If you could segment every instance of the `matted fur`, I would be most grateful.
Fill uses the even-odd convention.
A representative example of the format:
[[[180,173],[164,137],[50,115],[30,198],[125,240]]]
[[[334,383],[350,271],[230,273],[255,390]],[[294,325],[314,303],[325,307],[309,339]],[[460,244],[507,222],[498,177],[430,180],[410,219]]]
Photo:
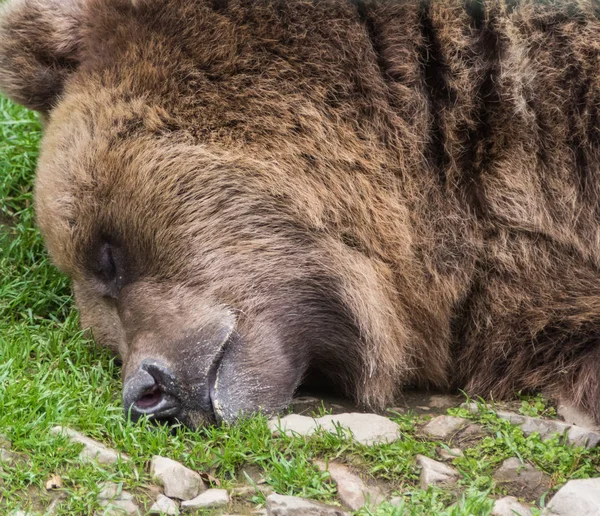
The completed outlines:
[[[217,321],[235,328],[242,346],[227,353],[219,373],[227,395],[215,401],[218,414],[229,419],[239,410],[283,407],[303,379],[319,376],[360,403],[381,408],[406,385],[465,389],[468,393],[504,399],[519,390],[543,390],[576,403],[600,421],[600,210],[599,197],[600,7],[591,1],[517,2],[513,1],[223,0],[13,0],[4,9],[0,30],[0,88],[13,99],[48,115],[36,189],[38,220],[54,261],[73,278],[84,326],[91,326],[98,341],[122,353],[125,377],[147,356],[161,356],[194,385],[204,385],[207,368],[218,351],[197,336]],[[99,247],[107,242],[121,253],[123,280],[116,300],[110,299],[94,271]],[[188,424],[200,424],[203,411],[190,409]]]

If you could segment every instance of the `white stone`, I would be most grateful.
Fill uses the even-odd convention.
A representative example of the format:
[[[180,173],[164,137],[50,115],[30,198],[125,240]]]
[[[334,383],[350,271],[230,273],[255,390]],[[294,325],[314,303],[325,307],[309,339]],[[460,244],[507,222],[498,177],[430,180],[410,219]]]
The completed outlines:
[[[331,415],[315,418],[293,414],[279,419],[273,419],[268,423],[272,432],[281,431],[288,435],[299,434],[303,436],[310,436],[319,428],[329,432],[336,432],[336,427],[340,426],[349,430],[356,441],[367,446],[381,443],[392,442],[400,438],[399,426],[388,418],[374,414],[354,413],[344,413],[346,414]]]
[[[584,446],[589,449],[600,445],[600,432],[566,423],[556,420],[549,420],[521,415],[506,411],[496,411],[496,415],[501,418],[507,420],[512,424],[520,426],[525,434],[529,435],[535,432],[539,433],[542,439],[546,439],[556,435],[565,435],[568,443],[575,446]],[[462,406],[477,414],[479,409],[476,403],[462,404]]]
[[[100,504],[106,506],[102,512],[96,513],[100,516],[115,516],[136,515],[140,515],[140,511],[138,506],[132,501],[126,501],[115,500],[111,501],[107,501],[106,504]]]
[[[5,449],[0,449],[0,464],[4,464],[8,466],[15,466],[19,460],[23,458],[23,457],[16,453]]]
[[[127,455],[108,448],[105,445],[69,428],[57,426],[50,431],[55,435],[63,435],[68,437],[70,441],[82,444],[84,447],[79,456],[81,460],[87,462],[92,461],[96,461],[101,464],[112,464],[120,461],[125,461],[129,460]]]
[[[445,464],[421,455],[416,456],[417,464],[421,467],[420,482],[420,486],[422,489],[426,489],[431,485],[439,485],[450,486],[456,484],[459,477],[458,472],[453,468]]]
[[[125,490],[122,490],[122,486],[118,484],[110,482],[103,482],[98,485],[101,489],[98,495],[98,499],[105,500],[117,499],[124,500],[133,500],[133,495]]]
[[[452,416],[442,415],[431,420],[423,427],[422,431],[429,436],[437,439],[441,439],[445,440],[449,438],[460,430],[468,425],[469,421],[463,418],[456,417]]]
[[[179,507],[176,501],[169,498],[161,494],[159,494],[156,501],[151,507],[148,513],[150,515],[163,515],[170,516],[179,515]]]
[[[509,496],[496,500],[492,510],[491,516],[531,516],[532,514],[531,510],[526,506],[522,504],[513,496]]]
[[[568,482],[556,493],[548,505],[547,510],[542,514],[550,516],[600,516],[600,478],[584,479],[572,480]]]
[[[151,462],[150,474],[152,478],[156,479],[162,483],[165,495],[170,498],[176,498],[182,500],[190,500],[196,497],[199,493],[205,489],[202,479],[198,473],[169,458],[158,456],[153,456]]]
[[[189,512],[204,509],[222,507],[229,504],[229,497],[226,489],[209,489],[191,500],[182,502],[181,507],[184,512]]]
[[[98,496],[99,503],[105,510],[101,513],[103,516],[122,515],[128,515],[139,514],[139,509],[132,494],[122,489],[121,485],[109,482],[104,482],[100,484],[101,490]]]
[[[383,501],[384,497],[378,488],[367,486],[359,476],[353,473],[345,466],[332,462],[326,464],[318,460],[316,464],[321,471],[328,471],[336,484],[338,496],[341,502],[354,511],[358,510],[366,504],[372,506],[378,505]]]
[[[522,496],[526,495],[528,499],[534,499],[539,497],[551,487],[550,477],[546,475],[528,463],[523,463],[518,457],[513,457],[505,460],[497,471],[493,474],[493,478],[500,484],[507,489],[510,494]]]
[[[495,479],[500,482],[514,482],[519,481],[525,485],[534,484],[539,484],[543,482],[544,474],[536,469],[530,464],[521,462],[520,458],[512,457],[505,460],[500,467],[494,474]]]
[[[347,513],[336,507],[328,506],[309,500],[297,497],[273,494],[267,497],[266,502],[267,516],[348,516]]]
[[[269,421],[268,425],[272,432],[278,432],[280,431],[288,435],[292,435],[295,433],[304,436],[311,436],[315,431],[318,424],[316,423],[317,419],[307,416],[296,414],[291,414],[280,418],[277,417]]]
[[[571,426],[567,433],[567,441],[571,444],[575,446],[582,446],[588,448],[594,448],[600,444],[600,433],[598,432],[574,425],[575,426]]]

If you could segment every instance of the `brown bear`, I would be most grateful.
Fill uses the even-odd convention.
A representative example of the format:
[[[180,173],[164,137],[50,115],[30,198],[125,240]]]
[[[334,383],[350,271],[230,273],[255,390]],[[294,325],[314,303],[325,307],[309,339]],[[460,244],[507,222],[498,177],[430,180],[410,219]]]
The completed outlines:
[[[260,410],[271,412],[286,406],[299,386],[311,385],[337,392],[367,406],[381,408],[406,386],[458,390],[499,399],[521,391],[542,390],[570,401],[600,418],[600,5],[595,1],[418,0],[9,0],[2,10],[0,26],[0,89],[12,99],[44,114],[45,128],[35,191],[38,222],[54,262],[72,278],[82,323],[101,345],[114,349],[123,359],[124,405],[133,418],[146,414],[158,420],[179,420],[192,427]]]

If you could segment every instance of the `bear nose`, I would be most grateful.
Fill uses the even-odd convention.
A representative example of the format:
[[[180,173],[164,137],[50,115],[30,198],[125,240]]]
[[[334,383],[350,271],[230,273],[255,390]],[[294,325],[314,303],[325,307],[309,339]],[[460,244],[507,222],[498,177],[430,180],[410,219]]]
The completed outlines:
[[[175,377],[168,367],[156,361],[144,361],[136,372],[125,380],[123,391],[123,402],[126,413],[135,421],[144,415],[159,420],[176,416],[180,410],[180,401],[172,394],[175,384]]]

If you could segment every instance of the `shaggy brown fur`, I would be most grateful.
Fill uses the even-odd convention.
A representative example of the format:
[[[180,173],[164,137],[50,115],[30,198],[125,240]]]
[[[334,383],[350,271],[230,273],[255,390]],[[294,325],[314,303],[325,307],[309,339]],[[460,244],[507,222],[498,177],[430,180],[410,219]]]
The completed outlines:
[[[193,399],[214,380],[211,402],[218,417],[231,419],[240,411],[283,407],[303,380],[318,377],[361,403],[381,407],[407,385],[465,389],[468,393],[504,398],[519,390],[543,390],[572,401],[600,419],[600,27],[598,3],[582,1],[531,2],[467,0],[422,1],[316,0],[13,0],[4,11],[0,29],[0,89],[16,100],[49,116],[39,167],[36,194],[39,223],[54,261],[72,277],[84,326],[92,326],[96,339],[123,355],[125,378],[147,357],[160,358],[176,370],[185,391],[186,422],[194,426],[208,417]]]

